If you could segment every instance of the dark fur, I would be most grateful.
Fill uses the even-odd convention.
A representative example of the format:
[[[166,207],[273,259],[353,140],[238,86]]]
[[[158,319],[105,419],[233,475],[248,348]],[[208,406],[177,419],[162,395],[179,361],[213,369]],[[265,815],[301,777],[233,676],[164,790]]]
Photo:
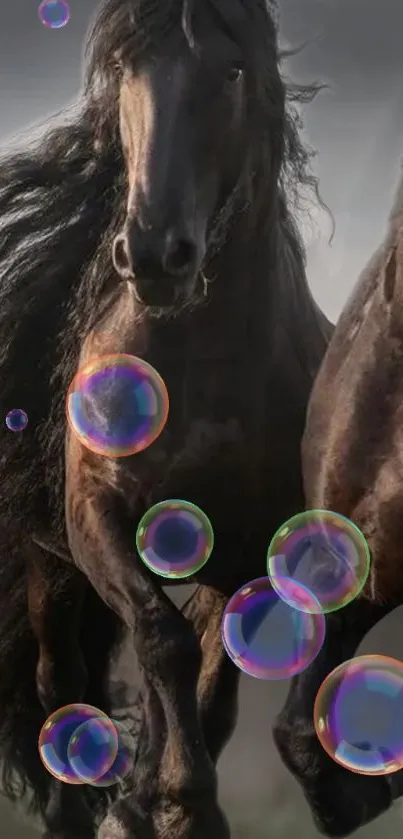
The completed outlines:
[[[31,146],[5,154],[0,164],[0,401],[2,417],[13,407],[21,407],[28,413],[29,427],[20,435],[3,430],[0,452],[0,749],[3,760],[3,784],[9,797],[21,797],[27,785],[35,790],[34,806],[43,813],[48,801],[49,777],[42,769],[34,742],[45,715],[37,696],[34,677],[38,648],[27,614],[28,571],[31,566],[30,543],[33,537],[49,551],[46,561],[52,565],[47,581],[56,603],[70,584],[72,571],[62,558],[69,557],[65,528],[65,395],[76,369],[83,342],[119,297],[121,288],[112,265],[110,246],[125,217],[126,181],[118,130],[118,98],[120,79],[115,57],[151,55],[171,29],[189,21],[189,5],[184,20],[182,4],[175,0],[110,0],[102,7],[88,41],[85,84],[80,102]],[[312,99],[315,87],[285,86],[279,75],[275,28],[263,0],[205,0],[214,8],[218,25],[229,28],[240,42],[251,71],[252,96],[260,122],[255,135],[251,126],[251,163],[247,185],[244,174],[242,208],[234,194],[215,220],[211,233],[209,255],[219,252],[238,214],[243,212],[252,237],[265,245],[255,258],[257,268],[261,263],[262,285],[269,270],[275,285],[275,311],[271,311],[274,341],[266,350],[281,382],[285,365],[295,404],[291,405],[285,391],[283,440],[277,440],[278,451],[290,452],[285,472],[290,472],[290,493],[284,480],[284,502],[274,504],[273,525],[303,504],[298,459],[304,412],[310,387],[331,329],[313,302],[306,285],[303,248],[294,219],[300,187],[308,185],[316,191],[316,181],[310,173],[310,152],[302,145],[297,104]],[[80,644],[85,660],[94,662],[89,674],[92,701],[108,709],[108,697],[103,685],[113,644],[119,640],[121,622],[90,589],[85,588],[84,622],[80,629]],[[194,439],[178,471],[186,483],[205,441]],[[240,582],[228,566],[223,574],[228,589]],[[245,569],[247,579],[255,568]],[[214,577],[206,582],[221,584]]]
[[[402,486],[403,322],[403,185],[401,181],[386,237],[369,262],[341,316],[316,380],[309,406],[303,446],[304,475],[308,508],[334,510],[348,517],[358,525],[367,539],[371,555],[370,575],[361,595],[344,609],[327,616],[326,644],[311,667],[293,681],[286,704],[275,725],[275,738],[285,762],[301,783],[320,831],[329,836],[346,836],[387,810],[393,800],[403,794],[403,771],[384,777],[366,777],[350,772],[332,761],[320,746],[313,729],[312,715],[314,698],[322,681],[333,668],[352,657],[367,632],[390,611],[403,603],[402,568],[403,505]]]

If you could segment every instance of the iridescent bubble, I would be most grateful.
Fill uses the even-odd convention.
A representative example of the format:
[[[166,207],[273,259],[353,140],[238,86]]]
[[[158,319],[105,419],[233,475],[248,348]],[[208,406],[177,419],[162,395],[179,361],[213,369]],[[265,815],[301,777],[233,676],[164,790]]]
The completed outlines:
[[[46,27],[54,29],[65,27],[70,18],[70,11],[68,3],[63,0],[43,0],[38,7],[38,14],[41,21]]]
[[[364,655],[345,662],[330,673],[320,687],[314,705],[314,726],[321,745],[334,761],[355,773],[374,776],[390,774],[403,768],[403,662],[383,655]]]
[[[12,409],[7,413],[5,422],[8,429],[14,432],[21,431],[27,427],[28,423],[28,417],[25,411],[21,409]]]
[[[273,589],[269,577],[262,577],[249,582],[235,593],[228,603],[223,616],[222,627],[223,644],[229,656],[242,671],[253,677],[266,680],[274,680],[290,678],[306,669],[319,653],[325,639],[325,617],[321,613],[294,609],[282,600]],[[302,604],[311,605],[315,599],[311,592],[299,583],[288,579],[287,584],[294,597]],[[285,580],[279,580],[279,584],[285,584]]]
[[[136,536],[137,549],[142,560],[154,573],[167,578],[185,578],[193,575],[203,567],[209,558],[213,549],[214,539],[213,529],[208,518],[200,508],[190,502],[174,499],[157,503],[146,512],[139,523]]]
[[[101,777],[95,781],[91,782],[91,786],[102,787],[108,787],[118,783],[122,784],[133,772],[136,747],[134,739],[125,726],[120,722],[113,720],[118,739],[118,750],[115,760],[109,770]]]
[[[93,717],[78,726],[71,737],[67,748],[67,758],[72,770],[78,778],[86,783],[94,782],[101,778],[114,764],[118,750],[118,735],[113,722],[109,718]]]
[[[109,457],[122,457],[132,455],[142,451],[151,445],[161,433],[167,421],[169,406],[168,394],[163,380],[153,367],[142,359],[126,354],[112,354],[94,360],[78,371],[71,384],[67,396],[66,409],[67,419],[71,429],[79,441],[87,448],[95,453]]]
[[[355,599],[364,586],[368,577],[370,566],[370,555],[367,543],[359,528],[351,521],[343,516],[331,511],[321,510],[309,510],[293,517],[284,523],[275,534],[269,546],[267,557],[268,575],[273,578],[273,586],[281,598],[295,608],[300,609],[301,605],[293,599],[287,579],[291,579],[306,586],[315,596],[315,601],[311,604],[307,604],[306,608],[327,613],[340,609]],[[285,580],[285,588],[279,587],[280,578]]]
[[[77,703],[61,707],[51,714],[43,725],[39,735],[38,746],[40,757],[46,769],[58,780],[71,784],[83,784],[82,780],[77,777],[69,762],[68,753],[70,740],[79,727],[90,720],[96,718],[108,721],[108,716],[96,707],[82,703]]]

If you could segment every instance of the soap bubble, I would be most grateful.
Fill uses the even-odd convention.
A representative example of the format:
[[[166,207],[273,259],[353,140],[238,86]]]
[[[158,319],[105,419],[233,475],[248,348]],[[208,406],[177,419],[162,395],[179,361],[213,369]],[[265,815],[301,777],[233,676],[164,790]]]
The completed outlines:
[[[186,501],[176,499],[159,502],[149,509],[142,518],[137,529],[136,542],[139,554],[144,563],[157,574],[164,577],[181,579],[193,575],[203,567],[209,558],[213,548],[214,537],[211,523],[203,511],[195,505]]]
[[[64,27],[70,19],[70,11],[68,3],[64,0],[43,0],[38,7],[38,14],[41,21],[48,28],[56,29]]]
[[[370,567],[370,555],[367,543],[359,528],[350,520],[334,512],[325,510],[310,510],[294,516],[283,524],[275,534],[269,546],[267,558],[268,575],[272,578],[273,586],[281,598],[295,608],[302,608],[291,596],[287,580],[290,579],[305,586],[311,591],[315,598],[311,603],[304,604],[306,608],[327,613],[340,609],[352,601],[361,592],[368,578]],[[283,580],[285,588],[279,587]]]
[[[314,706],[314,724],[317,735],[322,746],[332,759],[344,767],[358,774],[378,776],[393,773],[403,768],[403,662],[383,655],[364,655],[345,662],[333,670],[323,682],[317,694]]]
[[[12,409],[7,413],[5,422],[8,429],[14,432],[25,430],[28,424],[28,417],[25,411],[21,409]]]
[[[318,654],[323,644],[325,636],[325,617],[319,612],[296,610],[283,601],[273,589],[269,577],[263,577],[251,581],[236,592],[227,604],[222,621],[222,632],[223,644],[229,656],[242,671],[256,678],[268,680],[286,679],[300,673],[308,667]],[[294,598],[301,604],[312,607],[315,599],[311,592],[300,584],[288,579],[287,585]],[[285,580],[279,580],[279,585],[285,585]]]
[[[169,406],[168,394],[164,383],[157,371],[144,360],[127,354],[113,354],[93,360],[77,372],[69,388],[66,405],[67,420],[71,429],[81,444],[95,453],[109,457],[121,457],[133,455],[148,448],[162,432],[167,421]]]
[[[114,764],[118,750],[118,735],[112,720],[98,716],[81,723],[71,736],[67,751],[67,757],[71,768],[76,776],[81,780],[87,783],[95,782],[103,776]]]
[[[91,782],[91,786],[106,788],[118,784],[123,784],[128,777],[133,773],[137,745],[133,737],[125,726],[120,722],[113,720],[118,739],[118,748],[116,757],[110,769],[101,777],[95,781]]]

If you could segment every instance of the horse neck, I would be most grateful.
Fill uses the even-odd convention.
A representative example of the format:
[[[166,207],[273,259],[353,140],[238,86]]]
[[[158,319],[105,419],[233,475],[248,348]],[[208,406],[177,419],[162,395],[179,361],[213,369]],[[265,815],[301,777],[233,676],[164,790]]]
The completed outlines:
[[[316,303],[309,287],[305,267],[305,253],[298,243],[288,216],[279,228],[277,270],[277,281],[275,285],[276,298],[273,302],[274,308],[278,313],[279,323],[286,343],[301,369],[313,380],[319,368],[334,330],[333,326]]]
[[[266,235],[258,231],[253,233],[247,215],[241,216],[218,255],[209,265],[206,273],[211,277],[207,305],[190,318],[189,338],[195,355],[220,358],[250,355],[254,356],[264,348],[268,359],[275,354],[280,356],[288,342],[287,353],[294,353],[296,362],[314,376],[323,356],[330,334],[330,325],[314,301],[307,283],[303,258],[292,238],[273,211],[271,222],[264,225]]]

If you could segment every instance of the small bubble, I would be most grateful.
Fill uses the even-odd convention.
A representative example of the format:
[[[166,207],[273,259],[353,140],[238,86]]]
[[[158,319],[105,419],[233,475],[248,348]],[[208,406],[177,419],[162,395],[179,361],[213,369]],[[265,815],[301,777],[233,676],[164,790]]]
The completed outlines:
[[[47,28],[57,29],[65,26],[70,18],[70,11],[68,3],[63,0],[43,0],[38,7],[38,14],[41,21]]]
[[[213,549],[214,539],[213,529],[208,518],[200,508],[189,502],[177,499],[159,502],[149,509],[142,518],[137,529],[136,542],[140,557],[147,566],[158,575],[168,578],[185,578],[193,575],[203,567],[209,558]]]
[[[7,413],[5,422],[8,429],[15,432],[22,431],[27,427],[28,423],[28,417],[25,411],[21,409],[12,409]]]

